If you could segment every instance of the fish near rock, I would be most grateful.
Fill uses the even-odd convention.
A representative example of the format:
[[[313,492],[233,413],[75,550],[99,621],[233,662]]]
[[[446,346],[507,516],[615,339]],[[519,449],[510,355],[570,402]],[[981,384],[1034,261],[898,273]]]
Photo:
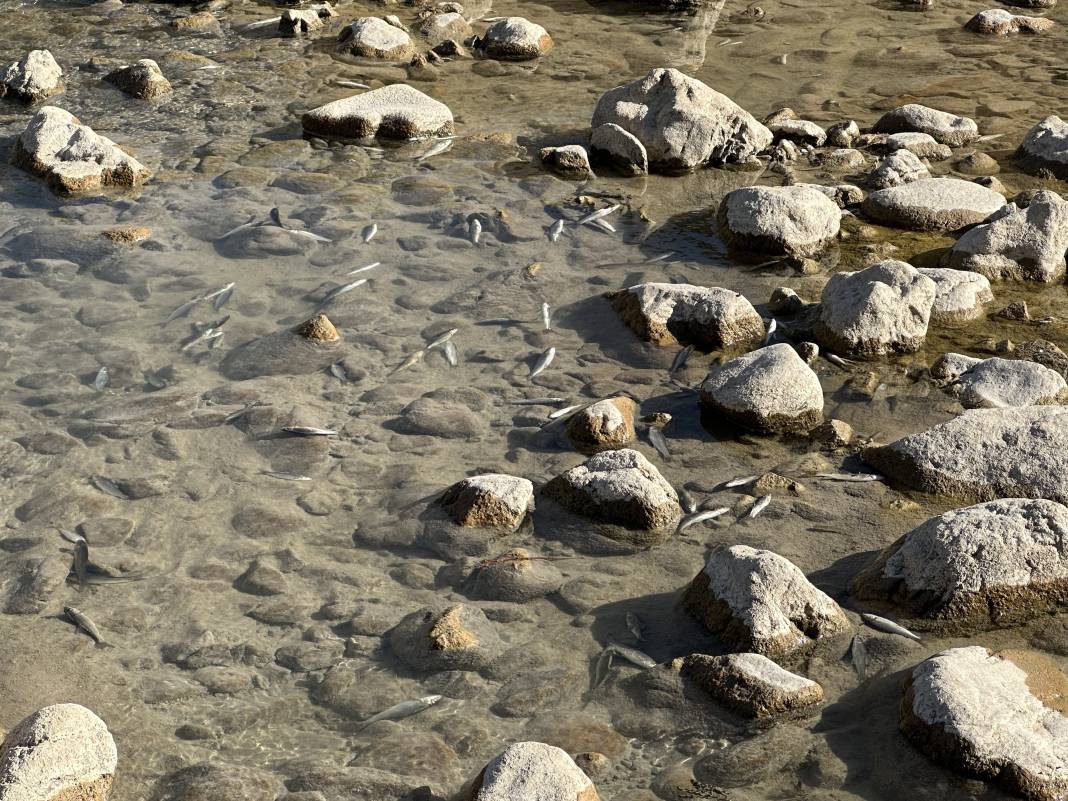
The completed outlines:
[[[566,426],[567,437],[577,450],[586,453],[591,453],[623,447],[636,439],[634,419],[639,407],[630,397],[619,396],[594,403],[577,412],[568,419]]]
[[[533,485],[528,479],[502,474],[483,474],[463,479],[448,489],[440,500],[441,505],[447,509],[455,522],[459,525],[467,527],[490,527],[514,530],[520,526],[527,515],[534,507]]]
[[[294,328],[293,332],[306,339],[321,342],[337,342],[342,338],[326,314],[318,313]]]

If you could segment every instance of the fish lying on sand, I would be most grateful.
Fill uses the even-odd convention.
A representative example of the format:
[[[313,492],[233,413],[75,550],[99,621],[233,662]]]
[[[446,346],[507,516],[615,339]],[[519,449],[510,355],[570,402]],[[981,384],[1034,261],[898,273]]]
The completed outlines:
[[[837,473],[818,473],[816,478],[833,481],[844,482],[865,482],[880,481],[883,477],[877,474],[857,473],[853,474]]]
[[[669,370],[669,375],[673,375],[677,371],[682,369],[686,364],[694,349],[694,345],[688,345],[677,353]]]
[[[551,242],[556,242],[559,238],[564,228],[564,219],[558,219],[548,228],[548,237]]]
[[[530,378],[533,379],[547,368],[551,364],[555,357],[556,353],[555,347],[550,347],[542,354],[532,368],[530,374]]]
[[[311,477],[304,475],[291,473],[280,471],[263,471],[262,474],[276,479],[290,481],[297,481],[301,482],[306,481],[312,481]]]
[[[438,335],[435,339],[425,346],[426,351],[434,348],[446,344],[459,330],[459,328],[451,328]]]
[[[761,497],[756,501],[750,509],[747,515],[748,518],[755,518],[765,510],[770,503],[772,496],[769,494]]]
[[[865,677],[867,662],[867,652],[862,639],[859,635],[854,635],[851,641],[850,648],[850,654],[852,666],[857,675],[861,678]]]
[[[102,391],[108,385],[110,378],[109,369],[105,366],[101,366],[96,375],[92,384],[93,388],[97,391]]]
[[[676,533],[681,533],[689,527],[708,520],[717,518],[729,512],[730,507],[719,507],[714,509],[697,511],[688,515],[681,520],[676,530]]]
[[[760,476],[752,475],[748,476],[739,477],[729,480],[723,484],[724,488],[735,488],[747,485],[755,481]]]
[[[468,237],[472,244],[478,245],[480,241],[482,230],[482,224],[476,217],[468,223]]]
[[[921,638],[917,635],[904,627],[888,619],[869,613],[862,613],[861,617],[864,623],[873,628],[880,631],[897,635],[911,639],[917,642],[922,642]]]
[[[610,641],[604,650],[615,656],[617,656],[638,667],[645,669],[656,667],[658,663],[653,659],[639,650],[632,648]]]
[[[666,460],[670,459],[672,454],[668,445],[666,437],[660,427],[651,425],[647,430],[647,435],[650,442],[661,457]]]
[[[621,208],[620,204],[615,204],[608,207],[603,208],[590,213],[579,219],[575,224],[576,228],[604,218]]]
[[[95,475],[90,478],[90,482],[94,487],[103,492],[116,498],[123,500],[130,500],[129,496],[121,490],[117,483],[103,476]]]
[[[364,243],[369,243],[377,233],[378,227],[376,223],[373,223],[364,227],[361,233],[361,238]]]
[[[451,341],[446,341],[442,347],[442,350],[448,364],[452,367],[458,366],[459,362],[459,353],[455,344]]]
[[[64,606],[63,610],[66,618],[80,630],[85,632],[98,646],[102,647],[108,645],[103,639],[95,623],[85,614],[73,606]]]
[[[544,330],[547,331],[551,330],[551,310],[550,306],[547,302],[543,302],[541,307],[542,321]]]
[[[283,426],[282,429],[284,432],[299,436],[309,437],[314,436],[336,436],[337,431],[331,429],[308,426],[295,425],[293,426]]]

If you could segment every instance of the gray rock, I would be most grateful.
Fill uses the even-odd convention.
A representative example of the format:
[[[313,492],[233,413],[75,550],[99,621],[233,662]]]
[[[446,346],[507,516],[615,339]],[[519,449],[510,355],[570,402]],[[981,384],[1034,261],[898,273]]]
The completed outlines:
[[[720,232],[730,246],[739,250],[760,253],[815,256],[838,237],[841,215],[838,206],[821,192],[804,185],[779,187],[746,187],[729,192],[720,204],[717,216]]]
[[[937,290],[935,282],[904,262],[887,260],[859,272],[834,273],[824,288],[814,332],[821,347],[835,352],[869,357],[917,351],[924,342]]]
[[[963,270],[942,268],[920,268],[918,272],[936,283],[936,293],[931,312],[931,322],[942,323],[967,321],[976,319],[982,315],[984,306],[992,302],[994,298],[989,281],[986,277],[977,273]]]
[[[1050,115],[1030,129],[1016,152],[1016,159],[1026,171],[1034,173],[1045,171],[1063,180],[1068,179],[1068,123],[1055,115]]]
[[[824,698],[823,688],[815,682],[786,670],[759,653],[737,653],[718,656],[691,654],[682,660],[681,673],[722,704],[748,717],[761,718],[799,710],[819,704]]]
[[[949,159],[952,155],[952,149],[948,146],[937,141],[929,134],[917,132],[902,132],[889,135],[886,140],[885,147],[891,152],[904,149],[923,159],[934,161],[943,161]]]
[[[516,742],[489,762],[461,796],[466,801],[599,801],[600,797],[588,776],[580,769],[566,752],[557,747],[538,742]]]
[[[763,320],[749,301],[739,293],[716,287],[701,287],[685,284],[646,283],[633,286],[610,295],[613,306],[627,325],[641,338],[660,345],[671,344],[693,345],[704,351],[713,351],[749,344],[762,338],[765,332]]]
[[[280,595],[287,591],[288,587],[287,580],[280,570],[257,559],[248,568],[235,582],[235,587],[241,591],[252,595],[265,596]]]
[[[892,187],[931,177],[930,173],[927,167],[917,156],[907,149],[900,149],[892,152],[881,160],[875,170],[871,173],[870,180],[873,187],[880,188]]]
[[[1014,15],[1004,9],[990,9],[978,13],[965,24],[965,29],[981,34],[1003,36],[1018,32],[1035,33],[1044,33],[1053,27],[1054,21],[1046,18]]]
[[[415,54],[416,49],[408,33],[382,19],[375,17],[362,17],[343,28],[338,37],[339,44],[343,45],[354,55],[369,58],[374,58],[393,61],[404,61],[409,59]]]
[[[902,484],[923,491],[947,495],[970,501],[983,501],[1006,497],[1044,498],[1068,504],[1068,410],[1045,405],[1020,408],[976,409],[967,411],[953,419],[916,434],[909,435],[887,445],[866,448],[861,454],[866,462]]]
[[[572,180],[586,180],[593,176],[593,173],[586,150],[581,145],[566,145],[558,147],[548,147],[540,149],[539,156],[542,161],[549,169],[565,178]]]
[[[465,404],[431,393],[426,396],[417,399],[404,408],[397,426],[406,433],[415,434],[427,434],[452,439],[476,439],[485,432],[486,425],[483,419]]]
[[[521,17],[508,17],[493,23],[482,36],[479,45],[486,56],[493,59],[509,61],[525,61],[541,57],[555,44],[547,31],[541,26]]]
[[[267,770],[231,764],[214,760],[192,765],[177,771],[161,780],[159,801],[208,801],[225,797],[229,801],[257,801],[282,797],[286,787],[278,775]]]
[[[988,176],[1000,172],[1000,166],[995,158],[985,153],[975,151],[965,155],[954,163],[954,169],[963,174],[977,176]]]
[[[657,530],[673,527],[682,515],[675,489],[641,453],[630,449],[606,451],[592,456],[584,463],[551,480],[544,488],[544,493],[570,511],[583,516],[636,529]]]
[[[948,383],[947,388],[965,408],[994,408],[1017,407],[1060,403],[1064,398],[1068,385],[1060,373],[1034,362],[1020,359],[976,359],[951,352],[940,358],[931,368],[931,377]]]
[[[473,35],[473,31],[463,14],[453,11],[443,13],[433,14],[422,25],[421,32],[428,41],[432,47],[448,40],[453,40],[461,42]]]
[[[701,385],[700,401],[735,424],[760,431],[804,433],[823,423],[823,392],[818,377],[789,344],[779,343],[762,348],[727,362],[713,370]]]
[[[908,104],[885,113],[871,129],[877,133],[919,132],[930,134],[937,142],[954,147],[959,147],[975,140],[979,136],[978,127],[973,119],[955,115],[918,104]]]
[[[53,190],[60,194],[97,193],[109,187],[134,187],[150,174],[147,169],[108,138],[99,135],[68,112],[53,106],[45,106],[38,110],[16,142],[12,161],[16,165],[44,179]]]
[[[792,315],[797,313],[804,307],[805,303],[795,290],[789,287],[777,287],[772,293],[767,304],[768,310],[774,314]]]
[[[830,146],[848,148],[852,146],[853,142],[860,134],[859,126],[852,119],[834,124],[827,128],[827,137],[826,144]]]
[[[523,603],[556,592],[564,584],[564,576],[552,562],[518,547],[499,556],[477,563],[464,583],[464,591],[470,598],[517,603]]]
[[[952,178],[929,178],[873,192],[864,201],[862,207],[865,214],[879,222],[915,230],[955,230],[982,222],[1004,205],[1004,196],[973,182]]]
[[[519,527],[527,515],[534,507],[533,485],[528,479],[502,474],[483,474],[463,479],[448,489],[441,499],[441,504],[448,510],[456,524],[467,527],[496,527],[514,530]]]
[[[0,97],[10,97],[26,102],[35,102],[56,94],[64,90],[62,70],[49,50],[32,50],[22,59],[9,65],[0,78]]]
[[[453,116],[447,106],[405,84],[394,84],[329,103],[304,114],[302,120],[303,129],[310,134],[358,139],[376,137],[406,140],[415,137],[445,136],[453,133]]]
[[[598,100],[592,120],[592,128],[608,123],[616,124],[637,138],[646,149],[651,169],[666,172],[687,171],[708,163],[746,162],[772,143],[771,132],[728,98],[699,81],[673,69],[655,69],[643,78],[608,91]]]
[[[809,187],[814,189],[833,201],[841,209],[861,203],[865,197],[864,192],[861,188],[851,184],[820,185],[816,184],[797,184],[799,185]]]
[[[831,171],[852,172],[859,172],[867,166],[867,159],[861,151],[847,148],[841,148],[828,152],[820,153],[818,157],[819,166]]]
[[[0,798],[4,801],[46,801],[64,799],[75,801],[106,801],[110,794],[117,763],[117,749],[105,722],[87,708],[71,702],[44,707],[23,720],[7,735],[0,750]]]
[[[150,99],[173,91],[170,82],[165,78],[156,62],[150,59],[141,59],[133,64],[125,66],[106,75],[104,79],[116,86],[125,93],[141,99]]]
[[[590,138],[590,150],[592,158],[606,161],[624,174],[637,175],[647,174],[649,170],[648,155],[644,146],[639,139],[618,125],[611,123],[606,123],[593,128]]]
[[[444,670],[479,671],[489,665],[504,649],[495,628],[480,609],[470,605],[456,604],[445,608],[424,608],[405,617],[387,635],[390,646],[398,658],[411,668],[426,672],[436,672]]]
[[[841,634],[850,628],[849,622],[840,608],[831,598],[808,582],[804,574],[790,561],[770,551],[736,545],[713,551],[704,567],[690,584],[684,596],[684,603],[692,614],[734,651],[753,652],[777,660],[804,652],[813,646],[816,640]]]
[[[955,633],[1020,624],[1036,616],[1053,613],[1068,602],[1068,508],[1050,500],[1004,499],[948,511],[917,526],[878,556],[854,581],[853,593],[857,598],[895,606],[908,617],[923,618],[922,626]]]
[[[1037,652],[1013,650],[993,653],[980,645],[950,649],[932,656],[913,669],[906,680],[899,727],[908,739],[934,762],[954,769],[967,776],[990,780],[1009,793],[1035,801],[1056,801],[1068,795],[1068,748],[1065,737],[1068,725],[1063,698],[1068,687],[1068,680],[1054,661]]]
[[[321,2],[309,7],[297,9],[291,8],[283,10],[279,22],[278,30],[281,35],[290,37],[308,33],[324,27],[323,18],[337,16],[329,2]]]
[[[945,257],[946,265],[956,269],[974,271],[991,280],[1033,281],[1050,283],[1063,281],[1066,271],[1065,255],[1068,250],[1068,204],[1056,192],[1041,190],[1034,195],[1026,209],[1013,204],[1005,205],[985,222],[964,233]]]
[[[796,143],[818,147],[823,146],[827,138],[827,132],[821,127],[815,123],[807,120],[793,119],[786,119],[773,122],[766,122],[767,126],[772,133],[776,141],[783,139],[787,139]]]

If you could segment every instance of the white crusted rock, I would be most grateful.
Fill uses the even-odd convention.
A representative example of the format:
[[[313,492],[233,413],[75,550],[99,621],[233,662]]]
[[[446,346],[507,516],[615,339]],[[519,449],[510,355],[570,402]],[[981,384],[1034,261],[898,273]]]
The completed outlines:
[[[1004,9],[983,10],[971,18],[965,25],[966,29],[981,34],[1003,36],[1019,32],[1034,33],[1044,33],[1053,27],[1054,21],[1046,18],[1021,15],[1014,15]]]
[[[933,161],[943,161],[952,157],[952,150],[949,146],[939,143],[929,134],[917,132],[902,132],[888,135],[885,146],[888,151],[893,151],[905,149],[922,159]]]
[[[753,653],[736,653],[719,656],[692,654],[681,660],[681,674],[725,706],[748,717],[760,718],[801,710],[819,704],[824,698],[823,688],[817,683],[788,671],[761,654]]]
[[[734,190],[726,195],[719,206],[717,217],[720,233],[731,247],[742,251],[800,256],[814,256],[820,253],[837,238],[840,228],[841,213],[836,203],[819,191],[805,184],[779,187],[752,186]]]
[[[931,377],[948,383],[947,389],[967,408],[994,408],[1017,407],[1060,403],[1064,400],[1068,385],[1061,374],[1036,362],[1020,359],[975,359],[951,352],[940,358],[931,368]]]
[[[788,139],[797,143],[819,147],[823,146],[827,138],[827,132],[821,127],[815,123],[807,120],[793,119],[785,119],[767,123],[776,141],[783,139]]]
[[[882,159],[872,173],[870,178],[872,186],[876,188],[884,188],[896,186],[931,177],[927,166],[913,153],[906,149],[897,149]]]
[[[958,322],[972,320],[981,316],[985,305],[991,303],[994,299],[989,280],[985,276],[964,270],[941,268],[919,268],[918,273],[936,282],[936,293],[931,312],[931,322],[938,323]]]
[[[406,61],[415,54],[416,49],[408,33],[384,20],[376,17],[363,17],[349,24],[339,34],[338,41],[354,55],[364,57],[395,61]]]
[[[356,139],[379,137],[405,140],[418,137],[445,136],[453,133],[453,116],[448,107],[412,87],[402,84],[394,84],[329,103],[304,114],[302,120],[304,130],[310,134]]]
[[[9,65],[0,78],[0,97],[9,96],[27,102],[35,102],[63,91],[64,85],[61,68],[49,50],[32,50],[22,59]]]
[[[919,132],[930,134],[937,142],[954,147],[958,147],[973,141],[979,136],[977,123],[969,118],[955,115],[918,104],[908,104],[886,112],[871,129],[877,133]]]
[[[557,747],[538,742],[516,742],[488,763],[481,773],[464,792],[464,801],[600,801],[600,797],[590,779],[575,763],[566,752]]]
[[[1068,123],[1055,115],[1050,115],[1030,129],[1016,153],[1016,158],[1027,171],[1035,173],[1045,171],[1063,180],[1068,178]]]
[[[954,178],[928,178],[873,192],[864,201],[862,208],[865,214],[876,221],[915,230],[955,230],[979,223],[1003,207],[1005,200],[1002,195],[976,183]]]
[[[601,159],[610,163],[624,174],[641,175],[648,173],[649,169],[648,155],[644,146],[639,139],[618,125],[610,122],[595,127],[591,132],[590,141],[591,155],[596,159]]]
[[[568,439],[580,451],[590,453],[621,447],[635,440],[634,418],[639,406],[629,397],[620,396],[599,401],[577,412],[568,419],[566,429]]]
[[[533,484],[529,480],[505,474],[484,474],[466,478],[449,488],[441,498],[441,505],[446,507],[457,524],[467,527],[497,527],[512,530],[517,529],[534,506]]]
[[[487,57],[499,60],[516,61],[524,61],[539,58],[551,49],[554,43],[545,28],[522,17],[508,17],[497,21],[488,28],[481,38],[480,47]]]

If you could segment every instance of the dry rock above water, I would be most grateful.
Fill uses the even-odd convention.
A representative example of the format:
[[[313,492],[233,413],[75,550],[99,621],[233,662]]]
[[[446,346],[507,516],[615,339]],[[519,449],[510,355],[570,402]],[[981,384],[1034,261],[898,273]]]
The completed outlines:
[[[894,151],[882,159],[870,177],[871,186],[878,189],[896,186],[931,177],[929,170],[919,157],[907,149],[902,148]]]
[[[940,143],[927,133],[915,132],[901,132],[887,136],[885,146],[888,151],[893,152],[900,150],[907,150],[919,158],[934,161],[943,161],[952,157],[952,151],[950,147]]]
[[[586,180],[593,176],[593,173],[586,150],[581,145],[567,145],[556,147],[548,147],[540,149],[539,156],[545,165],[560,176],[570,180]]]
[[[720,204],[717,216],[720,233],[731,247],[741,251],[799,256],[816,256],[839,236],[841,213],[836,203],[820,191],[806,185],[794,185],[781,187],[754,186],[741,188],[728,193]]]
[[[534,494],[533,485],[528,479],[502,474],[483,474],[464,479],[450,487],[443,495],[440,502],[449,511],[456,524],[467,527],[490,527],[514,530],[519,527],[527,515],[534,508]]]
[[[503,645],[494,627],[479,608],[466,604],[456,604],[443,609],[427,608],[409,614],[388,633],[388,641],[395,655],[410,668],[425,672],[436,672],[445,670],[478,671],[489,665],[503,650]]]
[[[702,287],[686,284],[644,283],[610,294],[613,306],[623,320],[639,337],[659,345],[677,344],[692,345],[703,351],[726,349],[760,340],[766,331],[763,320],[749,301],[741,294],[719,287]]]
[[[714,369],[701,385],[700,402],[737,425],[765,432],[804,433],[823,423],[823,391],[818,377],[789,344],[780,343],[764,347],[729,361]]]
[[[453,133],[453,115],[446,105],[405,84],[394,84],[332,102],[303,114],[302,123],[305,133],[355,139],[375,137],[406,140],[411,138],[449,135]]]
[[[630,175],[643,175],[649,172],[648,155],[644,146],[639,139],[618,125],[611,123],[606,123],[593,128],[590,137],[590,153],[593,158],[606,161],[622,173]]]
[[[1063,281],[1066,270],[1065,254],[1068,249],[1068,203],[1055,192],[1042,189],[1034,194],[1025,209],[1011,203],[1004,206],[987,220],[964,233],[945,257],[945,265],[961,270],[970,270],[981,274],[991,280],[1033,281],[1047,283]]]
[[[519,742],[512,745],[488,763],[462,795],[463,801],[600,801],[600,797],[590,779],[561,748],[538,742]]]
[[[465,17],[461,13],[454,11],[448,11],[441,13],[433,14],[424,21],[420,31],[432,47],[449,40],[462,42],[473,34],[473,30]]]
[[[733,651],[752,652],[777,660],[805,651],[819,639],[838,635],[850,629],[849,622],[840,608],[831,598],[810,583],[800,569],[788,560],[772,552],[742,545],[715,550],[685,592],[684,602],[689,611]]]
[[[990,9],[978,13],[965,24],[966,29],[981,34],[1002,36],[1021,32],[1037,34],[1047,31],[1054,26],[1054,21],[1046,18],[1020,15],[1014,15],[1004,9]]]
[[[986,277],[977,273],[956,269],[940,268],[919,268],[918,273],[936,282],[936,294],[931,312],[931,322],[940,323],[961,322],[976,319],[982,315],[984,307],[994,300],[989,281]]]
[[[931,366],[931,377],[949,383],[947,388],[965,408],[1018,407],[1061,403],[1068,394],[1068,384],[1060,373],[1035,362],[1022,359],[1004,359],[1000,358],[980,359],[949,352]]]
[[[41,177],[56,192],[63,195],[99,192],[110,187],[133,188],[148,176],[149,172],[144,166],[109,139],[98,134],[69,113],[57,107],[45,106],[34,115],[14,146],[13,164]]]
[[[322,2],[310,7],[297,9],[289,8],[283,10],[279,22],[278,31],[282,36],[291,37],[307,33],[324,27],[323,18],[337,16],[329,2]]]
[[[1034,173],[1045,171],[1062,180],[1068,179],[1068,123],[1055,115],[1050,115],[1034,126],[1027,134],[1016,152],[1016,159],[1025,170]]]
[[[493,23],[485,32],[481,38],[478,45],[486,57],[503,61],[525,61],[539,58],[551,49],[554,43],[545,28],[522,17],[507,17]]]
[[[817,147],[823,146],[827,138],[827,132],[814,122],[798,119],[784,119],[774,122],[765,123],[773,135],[776,141],[787,139],[799,144],[809,145]]]
[[[592,121],[593,128],[609,123],[616,124],[639,140],[647,152],[651,171],[684,172],[708,163],[746,162],[772,143],[772,132],[726,97],[701,82],[675,69],[655,69],[643,78],[607,91],[597,102]]]
[[[117,763],[117,748],[105,723],[91,711],[77,704],[63,703],[42,708],[25,719],[7,734],[0,749],[0,801],[106,801],[110,794]]]
[[[362,17],[343,28],[338,37],[338,42],[356,56],[394,61],[402,61],[410,59],[417,51],[408,33],[377,17]]]
[[[1068,695],[1068,679],[1050,658],[1032,651],[1005,651],[994,653],[979,645],[942,651],[916,666],[907,679],[901,709],[900,728],[908,739],[934,762],[954,769],[969,777],[978,777],[997,783],[1005,790],[1033,801],[1058,801],[1068,795],[1068,720],[1064,698]]]
[[[629,397],[620,396],[597,402],[577,412],[568,419],[566,426],[567,438],[581,452],[590,453],[622,447],[634,441],[636,437],[634,418],[639,406]]]
[[[9,65],[0,78],[0,97],[9,97],[29,103],[38,101],[63,91],[64,87],[62,70],[49,50],[32,50],[22,59]]]
[[[1005,200],[1002,195],[976,183],[954,178],[928,178],[873,192],[862,203],[862,211],[873,220],[890,225],[922,231],[955,230],[979,223],[1003,207]]]
[[[906,533],[855,578],[853,593],[858,599],[896,606],[906,617],[921,618],[924,626],[957,632],[1014,625],[1057,610],[1068,598],[1068,508],[1054,501],[1010,498],[947,511]]]
[[[759,653],[736,653],[719,656],[710,656],[702,654],[692,654],[681,660],[681,673],[726,707],[752,718],[764,718],[810,707],[822,701],[824,696],[822,687],[815,682],[786,670]]]
[[[959,147],[975,140],[979,135],[977,124],[972,119],[937,110],[920,104],[907,104],[885,113],[875,124],[872,129],[876,133],[920,132],[928,134],[939,143],[953,147]]]
[[[157,63],[150,59],[141,59],[133,64],[125,66],[106,75],[105,80],[113,84],[127,94],[140,99],[150,99],[172,91],[171,84],[162,73]]]
[[[1012,497],[1043,498],[1068,504],[1068,409],[1047,405],[1017,408],[973,409],[920,433],[908,435],[887,445],[870,447],[861,452],[865,461],[886,475],[911,488],[973,501],[982,501]]]
[[[819,346],[838,353],[865,356],[879,356],[895,353],[907,353],[917,351],[924,342],[937,291],[937,284],[907,263],[889,260],[857,272],[846,272],[833,274],[823,290],[815,332]]]

